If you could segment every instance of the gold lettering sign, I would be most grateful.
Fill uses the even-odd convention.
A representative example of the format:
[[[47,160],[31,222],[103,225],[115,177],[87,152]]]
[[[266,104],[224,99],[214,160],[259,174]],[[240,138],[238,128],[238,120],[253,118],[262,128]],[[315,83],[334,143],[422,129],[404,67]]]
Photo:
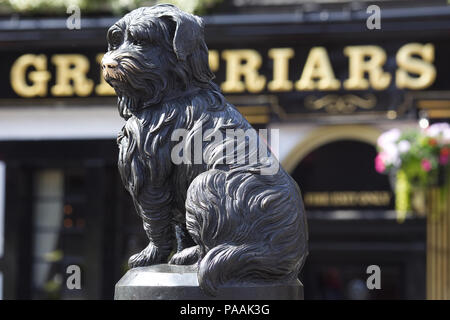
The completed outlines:
[[[223,51],[222,56],[227,62],[226,71],[226,77],[225,82],[221,85],[223,92],[243,92],[246,90],[253,93],[263,91],[266,81],[265,77],[259,74],[258,71],[262,63],[261,55],[255,50],[245,49],[247,50],[227,50]],[[245,78],[245,82],[241,81],[241,76]]]
[[[339,206],[356,207],[379,206],[387,206],[391,203],[392,194],[387,191],[335,191],[333,192],[307,192],[304,196],[305,205],[312,207],[334,207]]]
[[[268,83],[268,89],[275,92],[286,91],[290,91],[293,87],[293,83],[289,79],[289,61],[294,55],[294,50],[291,48],[279,48],[275,49],[268,50],[269,57],[273,59],[273,80]]]
[[[326,47],[314,47],[310,50],[303,69],[297,74],[289,75],[289,65],[295,56],[294,48],[272,48],[267,51],[267,65],[272,67],[270,80],[262,75],[263,57],[257,50],[248,49],[225,50],[221,52],[214,50],[209,50],[209,62],[212,72],[219,72],[221,67],[225,72],[225,78],[221,86],[224,93],[240,93],[245,92],[258,93],[264,90],[271,92],[312,91],[333,91],[341,88],[341,80],[336,79]],[[50,91],[53,96],[88,96],[94,94],[101,96],[115,95],[114,90],[104,81],[100,67],[103,54],[99,53],[96,57],[96,70],[100,73],[96,85],[87,75],[91,66],[88,58],[80,54],[56,54],[50,57],[40,54],[25,54],[19,57],[11,67],[10,76],[11,87],[21,98],[47,97]],[[437,72],[434,64],[434,44],[409,43],[402,46],[396,54],[397,70],[385,71],[386,53],[381,47],[372,45],[356,46],[348,46],[343,49],[343,55],[348,56],[348,79],[343,79],[342,87],[346,90],[384,90],[391,84],[394,74],[396,87],[400,89],[422,90],[431,86],[435,82]],[[55,67],[55,74],[51,74],[48,67],[48,59]],[[54,77],[55,84],[49,89],[49,81]],[[295,83],[291,79],[298,79]]]
[[[335,78],[326,49],[322,47],[316,47],[311,49],[305,64],[302,75],[299,81],[296,82],[296,89],[299,90],[336,90],[340,88],[340,81]]]
[[[436,77],[436,70],[433,64],[434,58],[434,46],[430,44],[423,45],[418,43],[413,43],[402,46],[395,57],[399,68],[396,72],[396,86],[400,89],[405,89],[403,88],[418,90],[423,89],[431,85],[434,81]],[[418,77],[412,77],[408,74],[410,73],[418,75]],[[416,55],[422,57],[422,59],[418,59],[412,55]]]
[[[214,72],[218,71],[219,67],[219,55],[217,51],[215,50],[209,50],[209,56],[208,54],[209,61],[209,65],[212,72]]]
[[[344,88],[348,90],[364,90],[369,89],[369,86],[377,90],[381,90],[385,89],[389,86],[391,79],[391,75],[388,73],[383,71],[383,66],[386,60],[386,54],[384,50],[377,46],[349,46],[344,48],[344,54],[349,57],[349,79],[344,81]],[[366,72],[370,76],[368,81],[364,76]]]
[[[89,61],[85,56],[78,54],[61,54],[52,56],[51,61],[56,67],[56,84],[51,89],[52,94],[55,96],[71,96],[75,94],[79,96],[86,96],[91,95],[94,84],[92,80],[87,78],[86,75],[89,70]],[[73,85],[71,84],[71,80],[73,81]]]
[[[10,80],[13,90],[20,96],[25,98],[36,97],[45,97],[47,94],[47,84],[51,77],[50,72],[47,71],[47,60],[46,56],[42,54],[38,55],[30,54],[25,54],[18,58],[12,66],[10,74]],[[28,72],[28,78],[32,84],[30,86],[26,80],[26,72],[29,67],[33,67],[36,70]]]

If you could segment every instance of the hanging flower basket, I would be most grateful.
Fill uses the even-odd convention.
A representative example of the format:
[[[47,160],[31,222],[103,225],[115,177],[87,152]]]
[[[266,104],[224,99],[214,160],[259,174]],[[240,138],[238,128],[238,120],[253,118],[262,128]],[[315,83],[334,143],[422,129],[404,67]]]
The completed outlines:
[[[379,152],[375,159],[375,169],[380,173],[388,174],[396,196],[396,208],[398,221],[402,223],[409,212],[413,212],[419,215],[424,215],[426,211],[425,197],[427,188],[434,186],[442,185],[450,182],[445,179],[445,171],[448,170],[450,159],[450,125],[447,123],[436,123],[425,129],[410,129],[404,132],[395,128],[383,133],[378,139],[377,144]]]

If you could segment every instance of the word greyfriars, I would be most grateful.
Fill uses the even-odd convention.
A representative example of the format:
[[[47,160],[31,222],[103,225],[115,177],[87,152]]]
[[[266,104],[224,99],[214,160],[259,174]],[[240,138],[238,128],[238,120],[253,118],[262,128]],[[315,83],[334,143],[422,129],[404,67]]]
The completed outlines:
[[[323,47],[311,47],[303,66],[295,64],[293,75],[289,71],[289,66],[296,53],[295,48],[270,48],[265,56],[253,49],[229,49],[221,51],[209,50],[209,66],[213,72],[225,69],[225,77],[221,83],[221,90],[226,93],[239,93],[247,91],[252,93],[269,92],[311,91],[362,90],[372,89],[385,91],[393,82],[398,89],[422,90],[431,86],[436,79],[437,71],[434,65],[435,49],[433,44],[407,43],[400,47],[395,55],[396,69],[390,70],[385,65],[388,58],[386,52],[382,47],[374,45],[354,45],[343,48],[342,54],[348,57],[348,78],[340,80],[335,74],[327,49]],[[98,83],[88,77],[88,70],[93,69],[97,72],[97,65],[101,63],[103,54],[99,53],[95,57],[95,62],[83,54],[55,54],[48,57],[44,54],[33,54],[27,53],[16,59],[11,67],[10,76],[11,87],[18,96],[26,98],[54,96],[54,97],[87,96],[94,94],[98,96],[114,96],[114,90],[100,77]],[[272,72],[260,69],[264,64],[273,65]],[[50,72],[50,65],[54,65],[55,75]],[[51,86],[50,81],[55,78],[55,84]],[[364,78],[367,72],[368,79]],[[224,62],[220,63],[221,57]]]
[[[264,141],[256,135],[257,144],[268,150],[268,156],[256,158],[257,162],[230,165],[223,161],[223,144],[202,141],[204,164],[176,163],[171,162],[171,151],[175,143],[171,139],[171,132],[181,128],[189,131],[183,150],[192,150],[193,138],[198,130],[223,132],[227,129],[251,129],[250,125],[235,107],[226,102],[218,87],[212,81],[213,75],[208,66],[208,50],[203,38],[203,26],[200,18],[183,12],[171,5],[159,5],[153,7],[137,9],[126,15],[109,29],[107,36],[109,48],[102,61],[104,78],[117,92],[119,112],[126,122],[118,138],[119,150],[119,170],[126,188],[131,194],[149,240],[147,248],[129,258],[130,268],[167,262],[175,246],[177,252],[170,258],[169,264],[198,264],[198,278],[200,287],[213,296],[221,285],[233,283],[279,283],[296,279],[307,255],[307,225],[300,191],[294,180],[280,167],[271,175],[264,175],[260,172],[275,160]],[[245,157],[253,158],[249,151]]]

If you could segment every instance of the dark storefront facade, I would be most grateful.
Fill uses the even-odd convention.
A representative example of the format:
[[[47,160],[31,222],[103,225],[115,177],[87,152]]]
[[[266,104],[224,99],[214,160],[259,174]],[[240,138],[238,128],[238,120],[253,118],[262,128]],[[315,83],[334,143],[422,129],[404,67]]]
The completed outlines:
[[[390,128],[416,126],[420,116],[434,121],[450,118],[450,81],[447,75],[450,68],[450,8],[443,6],[389,8],[383,11],[381,30],[369,30],[366,26],[367,13],[363,10],[350,11],[334,10],[304,13],[292,12],[206,16],[206,38],[210,53],[210,65],[223,91],[255,127],[280,130],[278,142],[271,141],[282,164],[300,185],[308,212],[310,239],[310,254],[300,277],[305,286],[305,299],[422,299],[426,297],[426,223],[424,217],[412,216],[400,225],[395,219],[394,196],[389,178],[376,172],[373,165],[377,135]],[[0,163],[4,168],[4,249],[0,261],[3,298],[112,299],[114,285],[125,272],[128,257],[145,246],[145,236],[130,199],[121,184],[116,165],[117,151],[115,136],[123,124],[117,112],[112,89],[101,79],[99,61],[106,48],[105,31],[116,20],[112,18],[84,18],[81,30],[66,30],[64,19],[5,19],[0,21],[1,64],[0,79]],[[368,291],[365,285],[367,277],[366,268],[378,264],[382,270],[382,290]],[[82,290],[68,290],[65,285],[68,265],[80,265],[82,272]]]

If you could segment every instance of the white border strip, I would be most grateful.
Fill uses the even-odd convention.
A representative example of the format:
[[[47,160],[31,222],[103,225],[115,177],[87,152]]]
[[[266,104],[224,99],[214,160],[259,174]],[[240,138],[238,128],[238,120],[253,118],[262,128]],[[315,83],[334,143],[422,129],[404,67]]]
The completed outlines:
[[[116,107],[98,107],[94,106],[78,107],[14,107],[2,106],[0,109],[0,140],[6,141],[23,140],[42,140],[93,139],[115,139],[118,133],[123,126],[125,122],[119,115]]]

